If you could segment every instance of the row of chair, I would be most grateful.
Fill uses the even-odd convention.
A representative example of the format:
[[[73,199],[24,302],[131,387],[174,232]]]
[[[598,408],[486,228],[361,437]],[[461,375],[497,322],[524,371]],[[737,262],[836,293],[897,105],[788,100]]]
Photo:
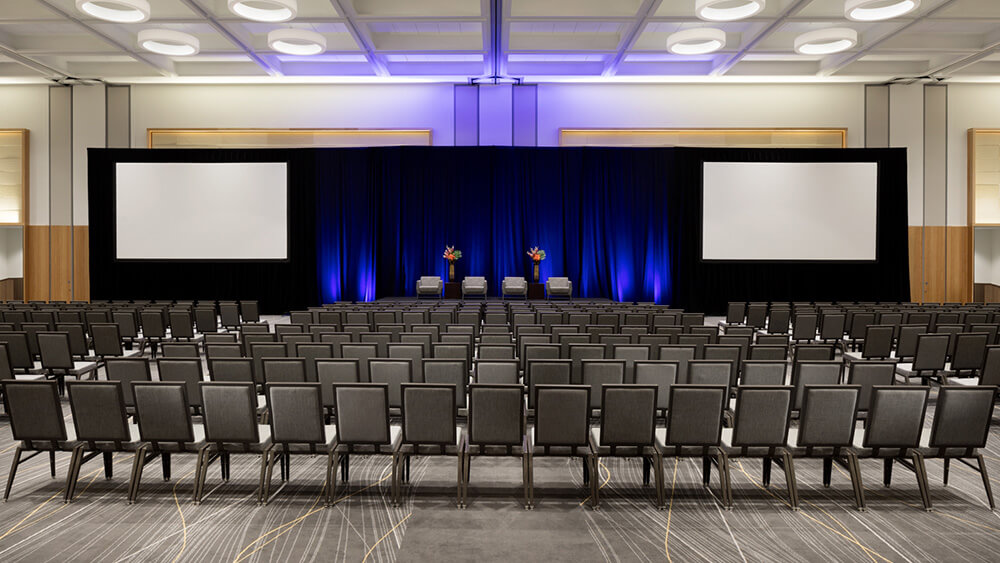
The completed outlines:
[[[524,277],[508,276],[502,279],[500,295],[501,299],[512,298],[526,299],[528,295],[528,285]],[[474,297],[485,300],[488,295],[488,283],[486,278],[481,276],[466,276],[461,283],[462,300]],[[416,294],[418,298],[431,298],[438,299],[442,296],[444,285],[440,276],[421,276],[416,283]],[[572,298],[572,282],[567,277],[549,277],[545,283],[545,293],[547,298]]]

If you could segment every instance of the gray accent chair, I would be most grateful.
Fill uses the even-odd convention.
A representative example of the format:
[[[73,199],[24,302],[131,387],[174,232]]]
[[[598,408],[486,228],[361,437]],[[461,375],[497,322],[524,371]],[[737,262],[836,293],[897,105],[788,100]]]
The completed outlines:
[[[86,375],[95,379],[98,368],[96,362],[75,361],[72,353],[69,334],[65,332],[38,332],[37,337],[39,346],[41,365],[48,378],[57,380],[60,396],[65,393],[65,379],[68,375],[82,380]]]
[[[928,431],[924,430],[921,438],[920,453],[927,459],[943,459],[943,484],[947,486],[951,459],[957,460],[981,474],[991,511],[995,509],[991,485],[982,453],[978,450],[985,448],[988,437],[994,408],[994,396],[997,388],[990,386],[942,386],[939,390],[932,428]],[[973,466],[967,459],[975,459],[978,466]],[[928,490],[928,506],[930,501]]]
[[[328,503],[332,497],[334,488],[333,475],[335,465],[334,452],[339,437],[336,427],[324,424],[321,389],[319,383],[271,383],[266,386],[268,404],[271,411],[270,426],[272,446],[266,450],[267,465],[260,502],[265,505],[270,501],[270,484],[275,460],[279,461],[282,481],[290,479],[290,459],[292,455],[311,455],[322,454],[327,456],[327,469],[325,480]]]
[[[204,410],[203,419],[206,444],[199,450],[198,466],[200,470],[196,476],[194,499],[196,505],[201,503],[204,493],[207,469],[215,460],[219,460],[222,479],[227,482],[230,478],[230,458],[232,454],[251,454],[260,458],[260,475],[257,494],[257,503],[261,504],[266,472],[267,450],[271,447],[270,426],[258,424],[257,414],[258,408],[256,391],[253,383],[219,382],[201,382],[199,386],[199,393]]]
[[[769,488],[772,461],[777,461],[785,474],[791,509],[797,510],[797,490],[792,456],[786,448],[789,428],[793,387],[789,386],[759,386],[738,387],[733,429],[722,429],[722,448],[728,458],[761,458],[763,463],[762,485]],[[728,486],[724,492],[726,505],[732,509],[733,501],[730,479],[728,473],[722,481]]]
[[[240,325],[239,305],[234,301],[220,301],[218,305],[221,325],[228,330],[234,330]]]
[[[958,379],[963,371],[968,372],[970,376],[974,376],[982,366],[985,356],[986,348],[989,343],[989,335],[984,332],[970,332],[954,335],[954,351],[951,357],[951,363],[950,368]]]
[[[367,383],[334,385],[334,391],[337,416],[336,423],[337,441],[332,453],[331,471],[328,491],[327,506],[333,503],[336,481],[335,468],[341,467],[343,481],[349,483],[349,461],[351,455],[391,455],[395,461],[394,447],[401,433],[401,427],[390,424],[390,389],[387,384]],[[391,498],[398,498],[397,488],[398,480],[396,463],[392,463]]]
[[[572,299],[572,282],[566,277],[551,277],[546,280],[545,286],[547,299],[550,299],[554,297]]]
[[[487,291],[488,284],[486,278],[481,276],[466,276],[462,282],[462,295],[463,299],[473,296],[480,297],[485,300],[487,296]]]
[[[171,454],[197,454],[205,442],[203,428],[193,424],[185,384],[168,382],[132,382],[141,445],[136,450],[133,465],[133,472],[129,493],[129,504],[134,504],[137,500],[139,488],[144,467],[158,456],[161,460],[164,480],[171,478],[170,467]],[[200,471],[200,467],[196,466],[196,474]]]
[[[113,454],[117,452],[134,452],[140,444],[137,425],[129,425],[121,386],[113,381],[74,381],[67,384],[70,406],[78,445],[73,451],[73,457],[70,462],[65,499],[67,503],[72,501],[82,465],[99,455],[103,457],[105,478],[110,480],[113,475]]]
[[[583,475],[583,484],[589,487],[591,474],[597,475],[594,469],[594,457],[590,447],[589,434],[590,404],[590,388],[573,385],[557,385],[539,384],[534,388],[535,422],[528,438],[528,467],[527,471],[528,493],[528,509],[534,509],[533,462],[534,457],[578,457],[582,459]]]
[[[851,479],[858,511],[865,511],[862,483],[857,456],[852,448],[855,438],[855,425],[860,387],[856,385],[808,385],[802,392],[802,407],[799,418],[799,426],[789,431],[788,450],[794,458],[819,458],[823,460],[823,487],[829,487],[831,483],[833,461],[847,468]],[[797,496],[792,502],[792,509],[798,506]]]
[[[930,388],[926,386],[877,386],[872,388],[872,404],[866,429],[857,431],[854,438],[854,451],[859,458],[875,458],[883,460],[883,485],[890,487],[893,465],[897,461],[915,474],[925,510],[932,510],[923,455],[920,450],[925,414]],[[864,495],[862,490],[862,505],[864,502]]]
[[[457,505],[461,506],[463,468],[461,450],[461,428],[457,426],[456,419],[457,406],[456,401],[457,389],[453,384],[409,383],[401,386],[401,407],[402,425],[401,436],[393,443],[393,460],[394,492],[393,503],[398,507],[402,497],[401,484],[410,482],[410,458],[416,455],[425,456],[429,455],[452,456],[456,458],[457,477],[456,492]]]
[[[523,277],[508,276],[503,278],[501,289],[501,299],[504,299],[512,297],[518,297],[525,300],[527,296],[527,282]]]
[[[919,377],[925,386],[930,379],[937,379],[943,384],[947,384],[947,378],[941,372],[946,368],[948,351],[952,336],[947,334],[926,333],[918,335],[916,341],[916,348],[910,372],[902,374],[907,381],[914,377]]]
[[[590,428],[590,444],[594,455],[592,469],[593,478],[590,479],[592,507],[599,510],[600,458],[605,457],[637,457],[643,459],[643,485],[648,484],[651,467],[656,469],[655,473],[656,494],[655,505],[661,510],[664,506],[662,463],[661,450],[656,446],[655,424],[658,386],[632,385],[604,385],[602,390],[600,426]]]
[[[7,380],[2,383],[7,411],[10,417],[11,434],[17,443],[4,494],[4,502],[8,499],[16,472],[20,464],[44,452],[48,452],[51,476],[55,479],[56,473],[55,452],[74,452],[78,443],[68,435],[56,383],[45,381],[23,381]],[[22,460],[23,452],[33,452]],[[69,470],[68,477],[73,473]]]
[[[469,418],[468,425],[463,431],[461,442],[464,471],[460,508],[465,508],[467,504],[472,458],[483,456],[520,457],[522,464],[522,485],[524,489],[524,508],[529,509],[528,486],[528,457],[527,452],[530,445],[525,430],[525,404],[522,385],[472,384],[469,391]]]
[[[427,297],[439,299],[443,292],[443,280],[438,276],[421,276],[416,283],[417,298],[423,298]]]

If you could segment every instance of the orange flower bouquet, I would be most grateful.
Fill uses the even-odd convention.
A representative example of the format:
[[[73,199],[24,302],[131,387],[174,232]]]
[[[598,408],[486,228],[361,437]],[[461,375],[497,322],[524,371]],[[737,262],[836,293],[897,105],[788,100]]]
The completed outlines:
[[[456,250],[454,246],[446,246],[443,256],[449,262],[449,282],[454,281],[455,277],[455,270],[454,266],[455,262],[462,257],[462,251]]]
[[[546,251],[540,249],[536,246],[528,250],[527,254],[531,259],[533,263],[533,281],[537,283],[539,280],[539,263],[546,258]]]

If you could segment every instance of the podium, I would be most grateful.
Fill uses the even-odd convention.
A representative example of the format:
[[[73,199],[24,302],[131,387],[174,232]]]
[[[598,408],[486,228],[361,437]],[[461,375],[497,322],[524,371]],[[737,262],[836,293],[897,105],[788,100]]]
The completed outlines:
[[[532,300],[540,300],[545,299],[545,287],[543,283],[527,283],[527,294],[526,298]]]
[[[461,299],[462,297],[461,282],[445,282],[444,285],[444,299]]]

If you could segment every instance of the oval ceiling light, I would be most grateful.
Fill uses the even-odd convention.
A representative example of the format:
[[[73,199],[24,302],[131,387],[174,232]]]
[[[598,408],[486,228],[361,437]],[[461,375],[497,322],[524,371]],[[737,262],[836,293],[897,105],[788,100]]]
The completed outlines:
[[[75,4],[78,10],[91,16],[103,20],[118,23],[141,23],[147,21],[151,15],[149,2],[145,0],[76,0]]]
[[[168,56],[190,56],[198,53],[200,49],[200,43],[197,38],[189,34],[173,30],[163,29],[149,29],[138,32],[138,45],[147,51]]]
[[[846,0],[845,5],[845,17],[854,21],[876,21],[885,20],[901,16],[913,11],[920,5],[920,0]]]
[[[696,15],[701,19],[711,21],[734,21],[754,16],[764,9],[766,0],[696,0]]]
[[[268,44],[271,49],[286,54],[304,56],[320,54],[326,50],[327,42],[324,36],[316,32],[302,29],[287,28],[274,30],[268,33]]]
[[[236,15],[258,22],[278,23],[290,21],[297,16],[297,0],[228,0],[229,10]]]
[[[794,48],[797,53],[803,55],[826,55],[840,52],[854,47],[858,42],[858,34],[854,29],[846,28],[826,28],[804,33],[794,39]]]
[[[714,28],[696,28],[676,32],[670,35],[667,40],[667,50],[676,55],[701,55],[714,52],[724,47],[726,43],[726,34],[723,30]]]

